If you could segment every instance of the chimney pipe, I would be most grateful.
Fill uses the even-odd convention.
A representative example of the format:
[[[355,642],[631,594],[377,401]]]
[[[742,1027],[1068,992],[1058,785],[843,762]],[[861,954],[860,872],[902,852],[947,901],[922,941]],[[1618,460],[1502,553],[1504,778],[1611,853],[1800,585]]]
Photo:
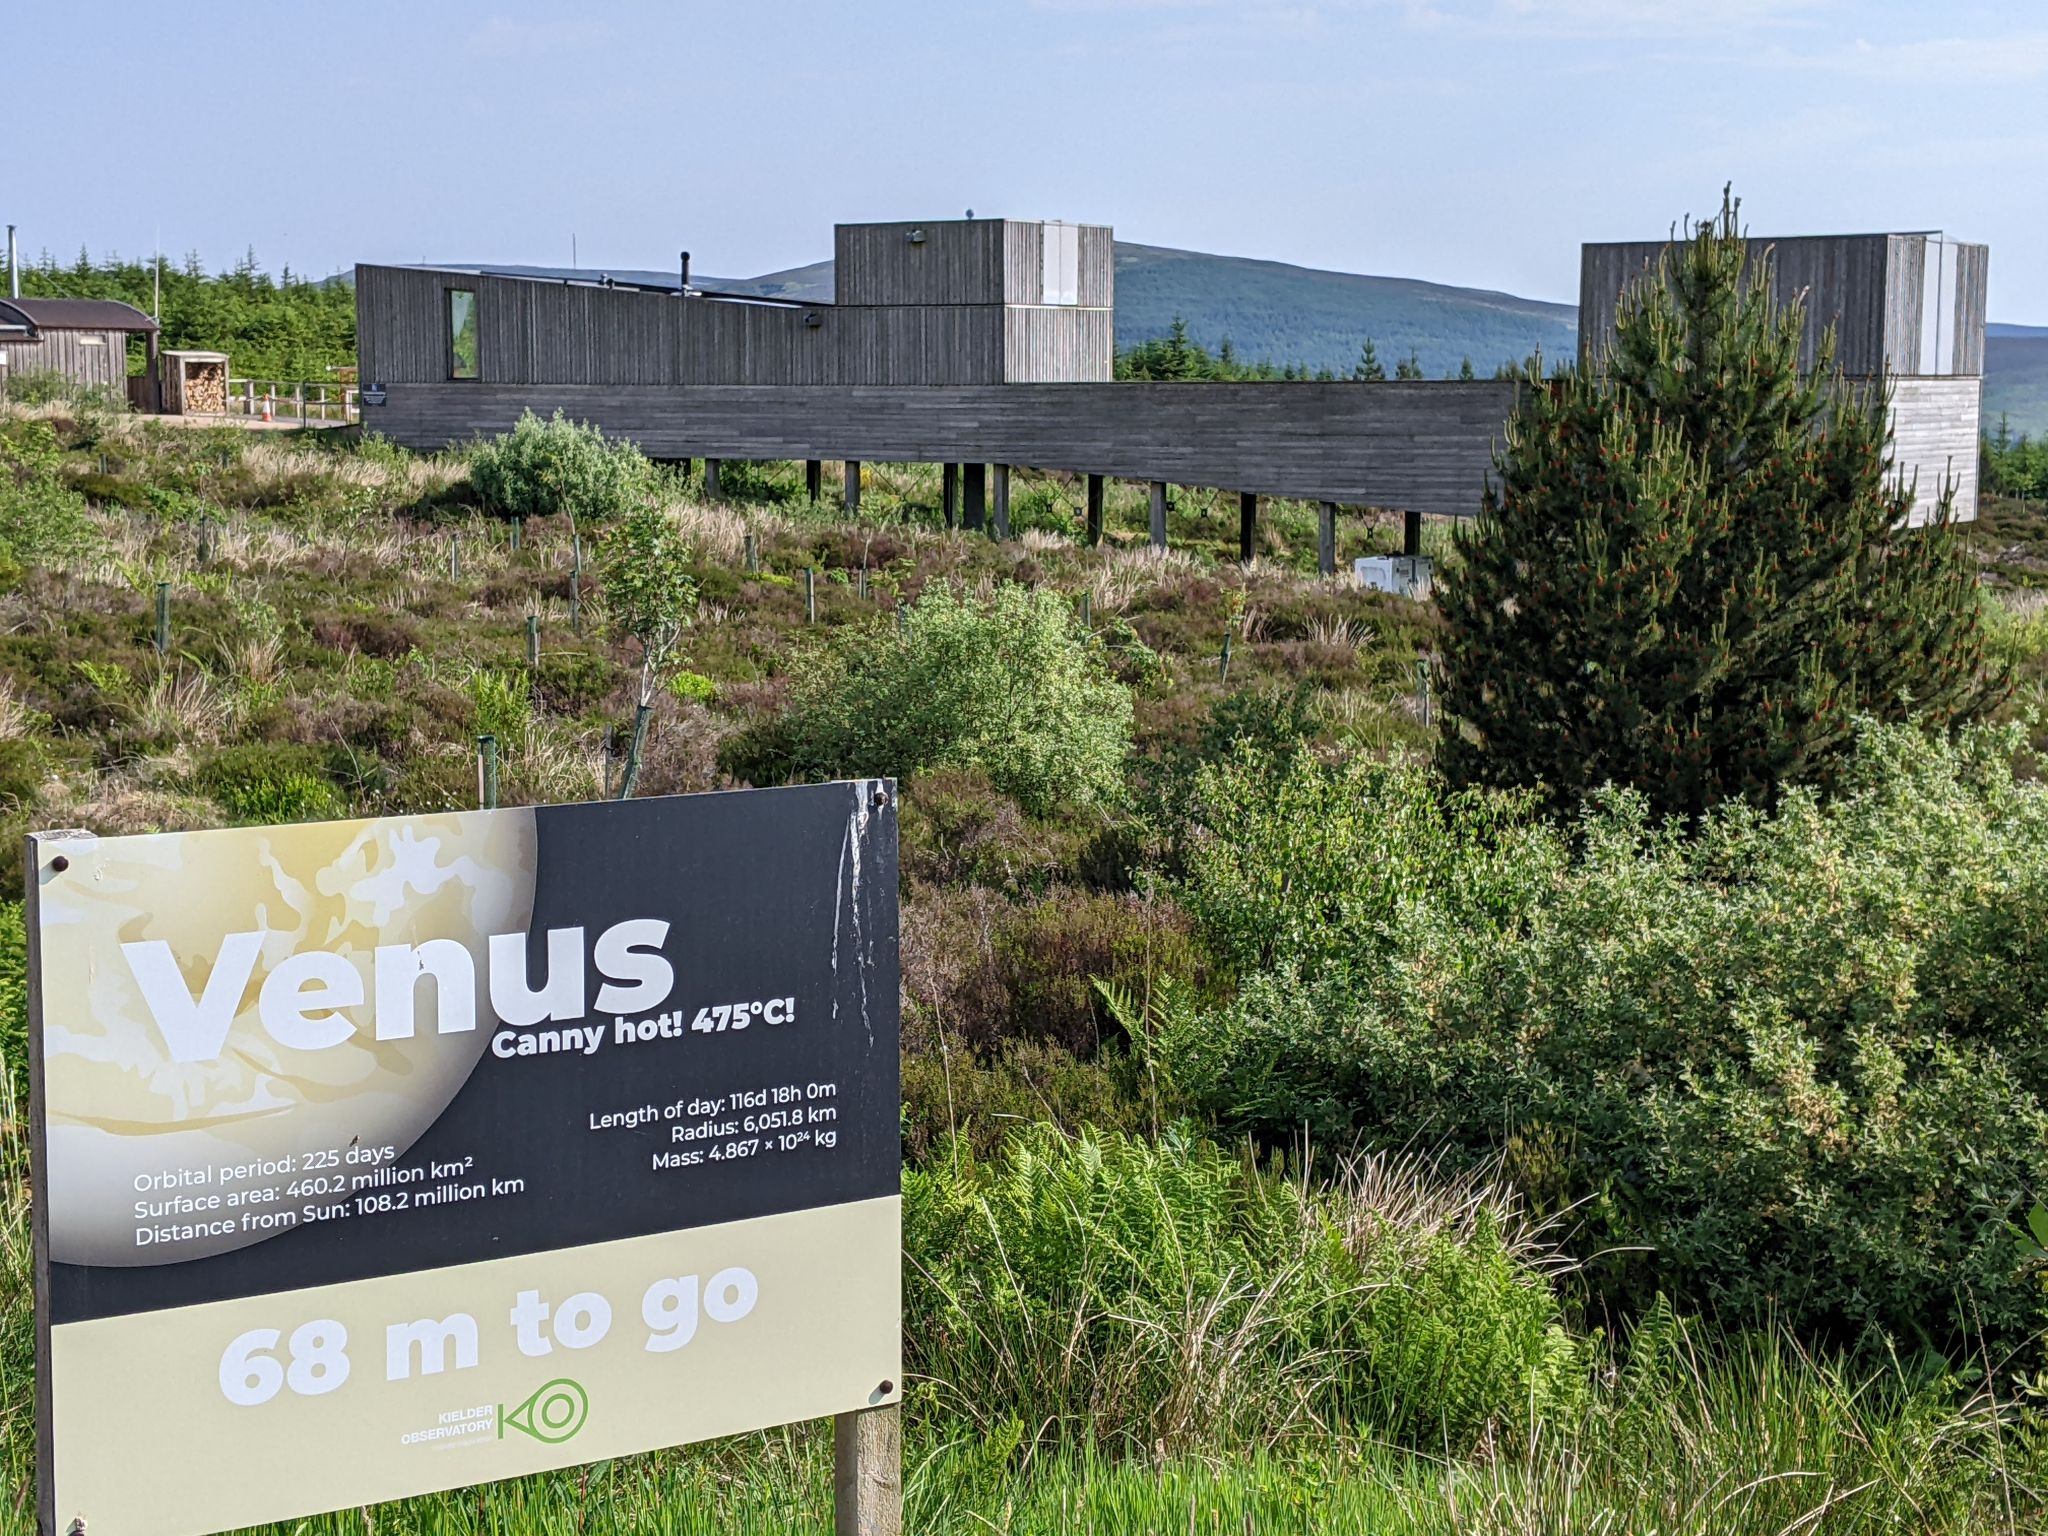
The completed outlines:
[[[19,298],[21,294],[18,251],[16,236],[16,226],[10,223],[7,227],[7,249],[9,272],[10,297]]]
[[[689,290],[690,268],[690,252],[685,250],[680,252],[680,282],[679,293],[686,296]]]

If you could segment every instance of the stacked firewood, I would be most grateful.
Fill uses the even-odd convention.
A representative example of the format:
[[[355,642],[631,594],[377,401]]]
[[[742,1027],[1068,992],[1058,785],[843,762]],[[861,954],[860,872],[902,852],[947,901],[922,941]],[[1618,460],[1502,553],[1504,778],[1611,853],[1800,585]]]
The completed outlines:
[[[184,409],[187,414],[225,414],[228,408],[227,364],[219,362],[191,362],[186,365],[184,393]]]

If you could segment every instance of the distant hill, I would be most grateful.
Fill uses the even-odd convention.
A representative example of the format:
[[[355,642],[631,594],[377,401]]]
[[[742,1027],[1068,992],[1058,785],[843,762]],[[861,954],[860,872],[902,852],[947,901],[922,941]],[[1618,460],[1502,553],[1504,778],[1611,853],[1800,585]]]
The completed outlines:
[[[1467,356],[1483,376],[1540,348],[1547,357],[1569,356],[1576,345],[1576,307],[1414,280],[1321,271],[1278,262],[1191,252],[1118,241],[1115,247],[1116,337],[1120,348],[1165,336],[1177,315],[1186,321],[1191,338],[1214,353],[1226,339],[1244,362],[1302,363],[1348,376],[1365,339],[1371,336],[1388,371],[1412,350],[1432,378],[1455,372]],[[833,265],[829,260],[740,282],[702,280],[705,287],[814,301],[832,297]]]
[[[1119,242],[1116,248],[1116,336],[1122,347],[1165,335],[1177,315],[1185,319],[1192,339],[1214,352],[1227,339],[1244,360],[1298,363],[1348,376],[1368,336],[1388,370],[1413,352],[1430,378],[1456,372],[1465,358],[1485,377],[1503,362],[1518,363],[1539,347],[1548,358],[1569,357],[1576,348],[1576,307],[1409,279],[1321,271],[1278,262],[1212,255]]]
[[[2031,330],[2030,335],[1987,334],[1983,419],[1987,430],[1995,431],[2003,415],[2012,433],[2023,433],[2038,438],[2048,433],[2048,328],[1999,327],[2004,331]]]

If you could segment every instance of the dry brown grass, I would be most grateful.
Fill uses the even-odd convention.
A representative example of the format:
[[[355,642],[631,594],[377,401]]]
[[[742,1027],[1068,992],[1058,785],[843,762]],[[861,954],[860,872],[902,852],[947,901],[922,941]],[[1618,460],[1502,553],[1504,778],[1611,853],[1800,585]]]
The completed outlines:
[[[227,694],[203,672],[195,669],[160,670],[130,706],[131,714],[145,737],[186,745],[212,745],[218,742],[231,720],[231,702]]]
[[[38,826],[84,828],[105,836],[204,829],[219,826],[220,809],[206,801],[161,787],[151,781],[158,769],[151,765],[140,765],[74,779],[53,778],[47,781],[35,805],[34,821]]]
[[[265,434],[253,434],[241,456],[241,468],[257,488],[274,495],[314,482],[330,485],[338,483],[369,489],[396,500],[413,501],[442,493],[468,476],[467,463],[452,455],[409,455],[400,463],[352,455],[335,455]]]
[[[11,679],[0,678],[0,740],[20,740],[30,737],[39,717],[21,697]]]

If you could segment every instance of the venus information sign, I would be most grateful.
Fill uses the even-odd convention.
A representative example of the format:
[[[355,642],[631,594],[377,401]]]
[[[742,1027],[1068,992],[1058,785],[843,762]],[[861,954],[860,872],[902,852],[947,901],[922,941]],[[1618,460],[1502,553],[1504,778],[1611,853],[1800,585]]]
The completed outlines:
[[[29,846],[42,1520],[50,1532],[197,1534],[478,1482],[891,1402],[901,1373],[896,813],[888,784],[866,781],[707,796],[120,838],[42,833]]]

